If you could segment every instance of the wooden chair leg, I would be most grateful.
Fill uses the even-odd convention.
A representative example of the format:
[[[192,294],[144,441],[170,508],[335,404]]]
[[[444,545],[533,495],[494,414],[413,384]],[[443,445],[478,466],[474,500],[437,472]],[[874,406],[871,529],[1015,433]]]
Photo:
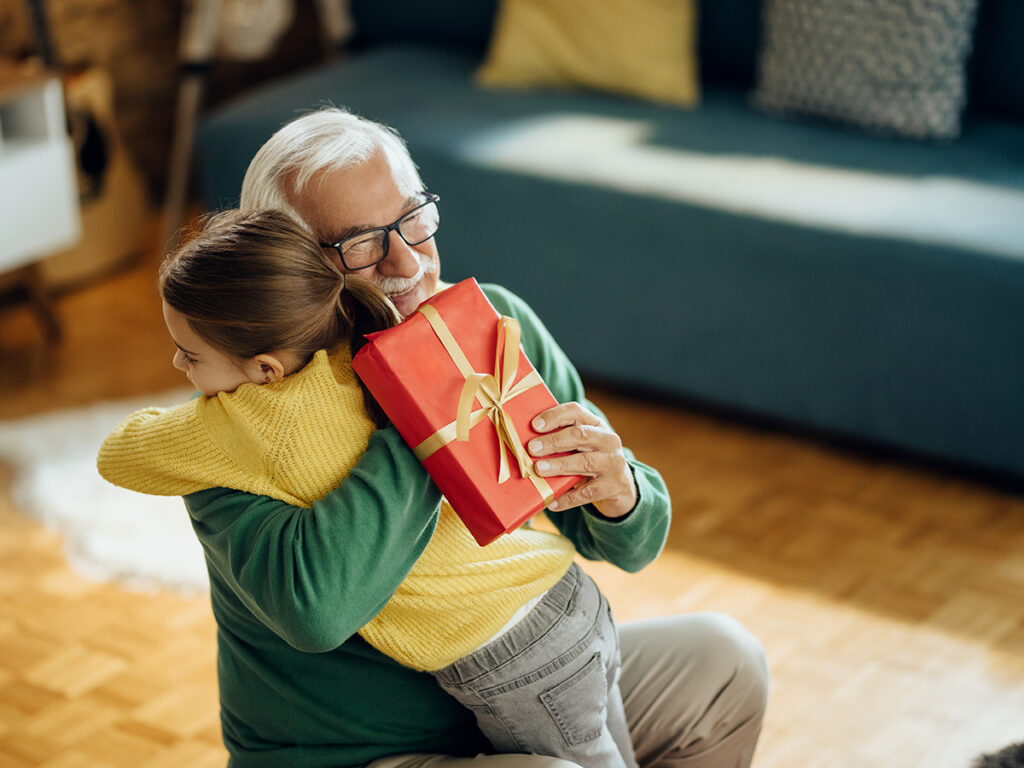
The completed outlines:
[[[177,244],[178,230],[182,223],[183,211],[187,201],[196,121],[202,104],[208,70],[213,61],[221,12],[222,0],[193,0],[185,5],[179,50],[180,78],[164,205],[164,224],[162,246],[170,250]]]
[[[62,330],[56,306],[49,288],[46,284],[41,264],[37,262],[24,267],[25,288],[29,298],[41,322],[47,341],[53,343],[59,341],[62,336]]]

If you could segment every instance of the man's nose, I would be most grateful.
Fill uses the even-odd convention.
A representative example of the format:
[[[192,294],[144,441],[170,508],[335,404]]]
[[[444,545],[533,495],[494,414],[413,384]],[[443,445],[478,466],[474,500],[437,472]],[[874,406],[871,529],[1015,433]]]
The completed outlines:
[[[411,246],[406,243],[396,229],[388,233],[389,238],[388,255],[378,267],[378,271],[382,271],[389,275],[403,277],[410,277],[416,274],[420,267],[420,254]]]

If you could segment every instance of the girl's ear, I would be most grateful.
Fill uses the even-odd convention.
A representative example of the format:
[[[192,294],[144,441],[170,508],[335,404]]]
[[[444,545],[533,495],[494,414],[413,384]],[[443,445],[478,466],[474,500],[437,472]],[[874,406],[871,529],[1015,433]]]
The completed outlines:
[[[280,380],[289,372],[282,357],[274,353],[265,353],[257,356],[246,362],[246,372],[249,378],[253,383],[262,384],[272,383]]]

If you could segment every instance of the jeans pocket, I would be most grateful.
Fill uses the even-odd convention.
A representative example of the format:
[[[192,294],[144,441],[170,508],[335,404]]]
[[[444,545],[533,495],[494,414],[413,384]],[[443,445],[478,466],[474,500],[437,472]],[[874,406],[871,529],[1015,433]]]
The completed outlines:
[[[570,677],[540,695],[541,700],[553,719],[566,742],[571,746],[578,746],[594,740],[601,735],[606,717],[608,685],[600,654],[595,653],[582,668],[573,673]]]

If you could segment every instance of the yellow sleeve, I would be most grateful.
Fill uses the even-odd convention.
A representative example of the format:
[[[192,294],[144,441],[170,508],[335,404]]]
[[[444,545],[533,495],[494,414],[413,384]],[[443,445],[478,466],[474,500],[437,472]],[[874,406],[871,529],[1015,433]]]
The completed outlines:
[[[219,485],[213,478],[212,468],[225,459],[206,437],[205,431],[196,416],[197,400],[192,400],[172,408],[144,408],[130,415],[104,440],[97,457],[97,467],[100,475],[110,483],[131,490],[153,495],[183,495]]]

